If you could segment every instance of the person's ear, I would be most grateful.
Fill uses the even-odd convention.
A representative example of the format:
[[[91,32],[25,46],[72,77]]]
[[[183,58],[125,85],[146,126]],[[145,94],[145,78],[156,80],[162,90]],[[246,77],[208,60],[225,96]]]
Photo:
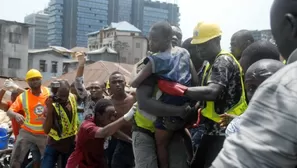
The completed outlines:
[[[296,38],[297,38],[297,18],[295,18],[295,16],[290,13],[287,13],[285,16],[285,17],[289,24],[291,28],[291,32],[293,37]]]

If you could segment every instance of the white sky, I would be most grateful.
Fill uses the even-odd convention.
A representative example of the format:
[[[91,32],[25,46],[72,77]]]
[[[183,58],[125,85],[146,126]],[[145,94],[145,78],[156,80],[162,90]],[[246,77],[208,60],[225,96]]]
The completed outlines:
[[[258,29],[270,29],[269,18],[269,13],[271,5],[273,0],[178,0],[181,15],[180,20],[180,24],[184,35],[184,39],[192,36],[193,29],[198,22],[203,21],[210,21],[218,23],[221,27],[223,32],[222,45],[224,49],[229,49],[229,45],[232,34],[238,30],[243,29],[249,29],[253,30]],[[48,5],[49,0],[0,0],[1,3],[0,8],[0,19],[11,20],[23,22],[25,15],[44,9]],[[166,0],[170,2],[175,0]]]

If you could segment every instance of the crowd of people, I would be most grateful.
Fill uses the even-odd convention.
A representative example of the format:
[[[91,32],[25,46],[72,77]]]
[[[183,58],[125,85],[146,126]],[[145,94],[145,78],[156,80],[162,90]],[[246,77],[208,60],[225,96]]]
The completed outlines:
[[[12,168],[31,167],[54,168],[52,167],[81,168],[197,168],[211,167],[215,168],[270,167],[292,168],[297,167],[297,138],[294,130],[297,126],[296,100],[297,94],[295,75],[297,64],[293,62],[297,59],[297,0],[275,0],[271,9],[271,28],[276,44],[266,41],[255,41],[250,31],[241,29],[230,38],[231,52],[222,50],[220,43],[223,35],[219,25],[202,21],[194,28],[193,35],[182,43],[182,30],[165,22],[155,23],[150,30],[147,57],[136,64],[128,84],[124,75],[118,71],[110,74],[108,81],[95,81],[85,85],[83,77],[86,57],[81,51],[74,54],[78,60],[76,77],[70,86],[67,80],[57,79],[48,87],[42,85],[42,75],[36,68],[27,71],[26,78],[29,88],[21,88],[11,79],[4,81],[4,87],[0,92],[0,100],[6,91],[11,91],[11,103],[0,103],[0,108],[5,111],[12,121],[13,133],[16,139],[10,161]],[[30,163],[25,162],[30,152],[34,160]],[[127,86],[135,88],[136,91],[126,90]]]

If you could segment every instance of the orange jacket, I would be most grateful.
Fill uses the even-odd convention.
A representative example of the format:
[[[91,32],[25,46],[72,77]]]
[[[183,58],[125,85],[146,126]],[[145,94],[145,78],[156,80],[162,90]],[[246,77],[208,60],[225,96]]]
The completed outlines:
[[[32,94],[31,89],[27,90],[17,97],[16,101],[11,105],[10,110],[19,113],[23,110],[24,114],[25,120],[21,128],[30,132],[34,134],[44,134],[44,131],[42,127],[44,119],[43,113],[45,106],[45,102],[48,97],[50,94],[50,92],[48,88],[42,86],[41,88],[42,92],[39,96],[36,96]]]

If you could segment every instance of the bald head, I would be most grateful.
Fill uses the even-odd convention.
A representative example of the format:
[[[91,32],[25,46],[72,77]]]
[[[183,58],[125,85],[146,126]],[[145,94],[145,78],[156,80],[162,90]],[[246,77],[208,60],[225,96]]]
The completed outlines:
[[[283,67],[286,66],[281,62],[276,60],[268,59],[263,59],[256,62],[249,67],[245,75],[245,84],[246,88],[247,96],[249,100],[251,99],[254,93],[261,83],[271,76]]]
[[[252,34],[251,31],[245,30],[241,30],[235,33],[234,33],[231,39],[231,51],[234,56],[239,60],[241,57],[242,53],[248,46],[254,42],[254,39]]]
[[[282,56],[287,60],[290,55],[297,47],[297,14],[296,16],[297,10],[297,0],[274,0],[274,2],[271,9],[270,18],[272,34],[273,34],[274,38]]]

